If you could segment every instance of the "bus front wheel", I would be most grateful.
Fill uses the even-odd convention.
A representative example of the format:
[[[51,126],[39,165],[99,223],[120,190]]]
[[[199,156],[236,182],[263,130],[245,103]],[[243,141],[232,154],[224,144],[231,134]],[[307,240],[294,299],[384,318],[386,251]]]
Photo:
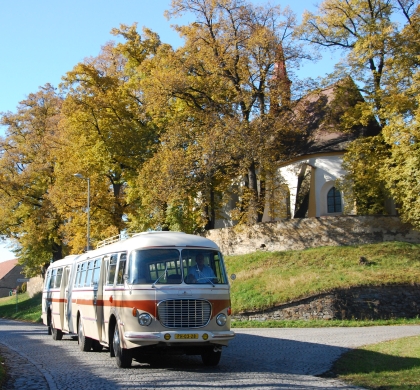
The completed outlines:
[[[126,349],[122,348],[121,344],[121,340],[118,327],[118,324],[115,324],[114,334],[113,339],[113,351],[115,355],[116,361],[117,366],[120,368],[127,368],[131,367],[132,361],[131,351]]]

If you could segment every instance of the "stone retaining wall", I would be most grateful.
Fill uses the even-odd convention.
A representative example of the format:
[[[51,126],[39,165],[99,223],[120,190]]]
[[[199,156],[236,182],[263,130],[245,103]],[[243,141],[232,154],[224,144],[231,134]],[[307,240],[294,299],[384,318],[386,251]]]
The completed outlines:
[[[238,226],[231,228],[214,229],[206,232],[205,236],[218,244],[224,254],[229,255],[236,255],[249,253],[259,250],[275,251],[296,250],[325,246],[353,245],[375,243],[389,241],[401,241],[415,243],[420,243],[420,232],[413,230],[410,225],[402,223],[398,217],[386,216],[336,216],[332,217],[294,219],[275,222],[260,223],[250,227],[244,227]]]
[[[349,319],[382,319],[405,318],[415,318],[420,316],[420,285],[401,285],[397,286],[369,287],[357,287],[344,290],[338,290],[330,293],[322,294],[308,298],[278,306],[266,311],[243,313],[232,317],[237,320],[304,320],[323,319],[327,320],[334,319],[342,320]]]
[[[36,276],[38,277],[32,277],[27,283],[27,291],[30,297],[32,297],[37,293],[42,291],[43,290],[43,286],[44,280],[41,276]]]

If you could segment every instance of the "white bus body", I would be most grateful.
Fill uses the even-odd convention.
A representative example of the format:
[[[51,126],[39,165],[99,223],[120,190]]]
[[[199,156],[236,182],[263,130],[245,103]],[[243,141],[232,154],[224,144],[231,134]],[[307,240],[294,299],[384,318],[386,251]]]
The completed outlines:
[[[129,367],[138,354],[161,352],[167,348],[188,354],[200,354],[205,365],[218,365],[222,349],[235,335],[230,329],[230,289],[220,250],[214,242],[203,237],[175,232],[148,232],[138,234],[124,241],[120,241],[80,255],[70,256],[50,264],[45,281],[42,302],[43,321],[56,340],[60,340],[64,333],[78,336],[80,350],[85,351],[99,351],[107,347],[119,367]]]

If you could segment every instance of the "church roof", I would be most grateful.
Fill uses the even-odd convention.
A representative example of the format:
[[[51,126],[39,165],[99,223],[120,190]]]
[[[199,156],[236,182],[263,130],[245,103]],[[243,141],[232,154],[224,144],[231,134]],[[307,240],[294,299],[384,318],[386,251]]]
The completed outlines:
[[[11,259],[13,260],[3,261],[5,262],[0,262],[0,279],[1,279],[5,276],[17,265],[18,265],[18,259]]]
[[[342,116],[347,109],[351,109],[364,100],[353,81],[349,78],[341,81],[325,89],[312,92],[297,101],[293,111],[295,117],[301,129],[302,133],[298,148],[294,147],[297,155],[304,155],[331,152],[336,152],[345,151],[349,143],[359,137],[376,135],[380,133],[380,128],[377,122],[373,120],[366,126],[354,126],[350,129],[342,130],[341,120]]]

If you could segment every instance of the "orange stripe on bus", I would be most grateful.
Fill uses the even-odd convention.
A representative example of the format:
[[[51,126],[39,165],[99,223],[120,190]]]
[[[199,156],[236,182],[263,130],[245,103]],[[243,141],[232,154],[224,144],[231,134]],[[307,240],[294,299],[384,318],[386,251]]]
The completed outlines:
[[[52,302],[56,302],[60,303],[67,302],[67,299],[61,298],[50,298],[49,301]]]
[[[153,300],[114,300],[112,303],[107,300],[98,299],[96,302],[96,306],[107,306],[125,308],[131,308],[135,307],[136,309],[150,313],[154,313],[156,306],[159,301]],[[213,317],[226,308],[230,307],[230,302],[229,298],[224,300],[209,300],[213,308],[212,313],[212,317]],[[72,303],[83,305],[94,306],[93,299],[73,299]]]

